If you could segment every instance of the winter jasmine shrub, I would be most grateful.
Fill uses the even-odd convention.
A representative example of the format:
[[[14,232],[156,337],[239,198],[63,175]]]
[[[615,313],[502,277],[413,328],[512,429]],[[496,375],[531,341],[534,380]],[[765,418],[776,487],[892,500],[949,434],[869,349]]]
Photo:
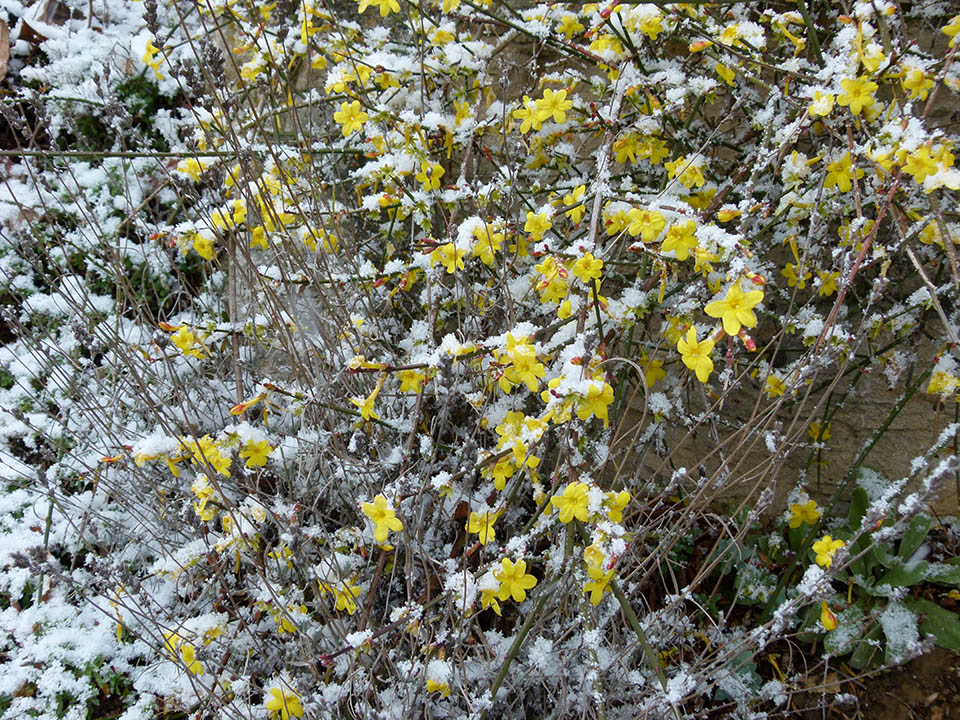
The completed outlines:
[[[63,2],[56,19],[9,6],[14,23],[0,208],[0,346],[1,618],[4,634],[0,704],[5,716],[154,718],[162,712],[229,718],[372,717],[665,717],[782,712],[836,656],[858,669],[905,661],[932,645],[960,649],[953,533],[924,514],[957,472],[958,304],[956,136],[947,120],[960,88],[955,42],[960,23],[933,6],[882,3],[524,4],[487,0],[312,2]],[[902,479],[868,469],[907,406],[926,394],[925,435]],[[875,417],[858,409],[871,373],[896,391]]]

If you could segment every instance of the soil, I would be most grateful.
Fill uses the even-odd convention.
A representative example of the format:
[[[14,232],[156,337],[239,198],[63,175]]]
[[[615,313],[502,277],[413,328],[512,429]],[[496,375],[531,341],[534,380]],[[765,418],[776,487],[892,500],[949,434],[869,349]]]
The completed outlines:
[[[936,648],[932,652],[895,669],[887,671],[853,683],[843,690],[858,696],[860,709],[853,709],[846,714],[838,713],[834,717],[863,718],[869,720],[960,720],[960,654]]]

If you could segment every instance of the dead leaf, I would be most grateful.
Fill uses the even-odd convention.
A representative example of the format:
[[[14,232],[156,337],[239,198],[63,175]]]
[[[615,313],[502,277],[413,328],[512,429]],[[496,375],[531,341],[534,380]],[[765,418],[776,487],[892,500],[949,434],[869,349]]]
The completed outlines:
[[[0,82],[4,79],[7,71],[10,54],[10,44],[9,29],[7,24],[4,20],[0,19]]]
[[[19,39],[32,44],[39,44],[49,39],[49,32],[55,28],[63,26],[71,17],[71,12],[68,6],[59,0],[43,0],[38,6],[32,8],[21,20],[20,26]]]

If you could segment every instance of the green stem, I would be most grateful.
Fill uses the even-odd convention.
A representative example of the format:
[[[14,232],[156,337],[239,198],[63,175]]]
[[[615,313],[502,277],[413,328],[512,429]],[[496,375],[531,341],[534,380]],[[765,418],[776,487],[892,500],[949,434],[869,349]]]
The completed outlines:
[[[832,507],[841,496],[845,494],[857,472],[879,440],[887,431],[892,423],[910,400],[927,380],[932,371],[932,367],[926,370],[920,377],[907,391],[890,412],[884,422],[873,435],[870,441],[857,458],[835,492],[825,504],[828,508]],[[822,515],[818,522],[810,528],[802,546],[786,570],[781,573],[776,589],[771,595],[771,600],[764,606],[763,616],[768,617],[774,604],[792,577],[798,565],[807,554],[811,546],[819,535],[819,529],[824,519]]]
[[[817,34],[815,24],[812,22],[805,0],[797,0],[797,6],[807,28],[811,45],[816,61],[820,67],[824,67],[824,61],[818,35]]]
[[[519,652],[527,635],[532,628],[534,622],[551,594],[550,592],[558,581],[554,580],[549,587],[544,587],[540,592],[540,596],[535,606],[528,616],[508,651],[501,667],[490,688],[491,699],[495,700],[499,688],[505,678],[510,665]]]

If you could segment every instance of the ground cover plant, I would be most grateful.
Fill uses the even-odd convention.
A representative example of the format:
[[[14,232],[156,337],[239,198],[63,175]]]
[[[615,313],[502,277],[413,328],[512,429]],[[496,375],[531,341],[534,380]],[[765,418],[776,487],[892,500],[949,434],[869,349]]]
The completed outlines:
[[[947,3],[522,4],[490,0],[315,2],[62,0],[32,6],[1,0],[11,47],[2,90],[0,492],[0,710],[9,718],[777,717],[812,708],[857,711],[846,683],[934,648],[960,650],[958,528],[930,508],[958,487],[959,171],[954,167],[960,22]],[[927,396],[930,429],[902,476],[871,462],[908,404]],[[893,393],[878,417],[857,409],[879,379]],[[842,422],[852,414],[869,434],[848,461]]]

